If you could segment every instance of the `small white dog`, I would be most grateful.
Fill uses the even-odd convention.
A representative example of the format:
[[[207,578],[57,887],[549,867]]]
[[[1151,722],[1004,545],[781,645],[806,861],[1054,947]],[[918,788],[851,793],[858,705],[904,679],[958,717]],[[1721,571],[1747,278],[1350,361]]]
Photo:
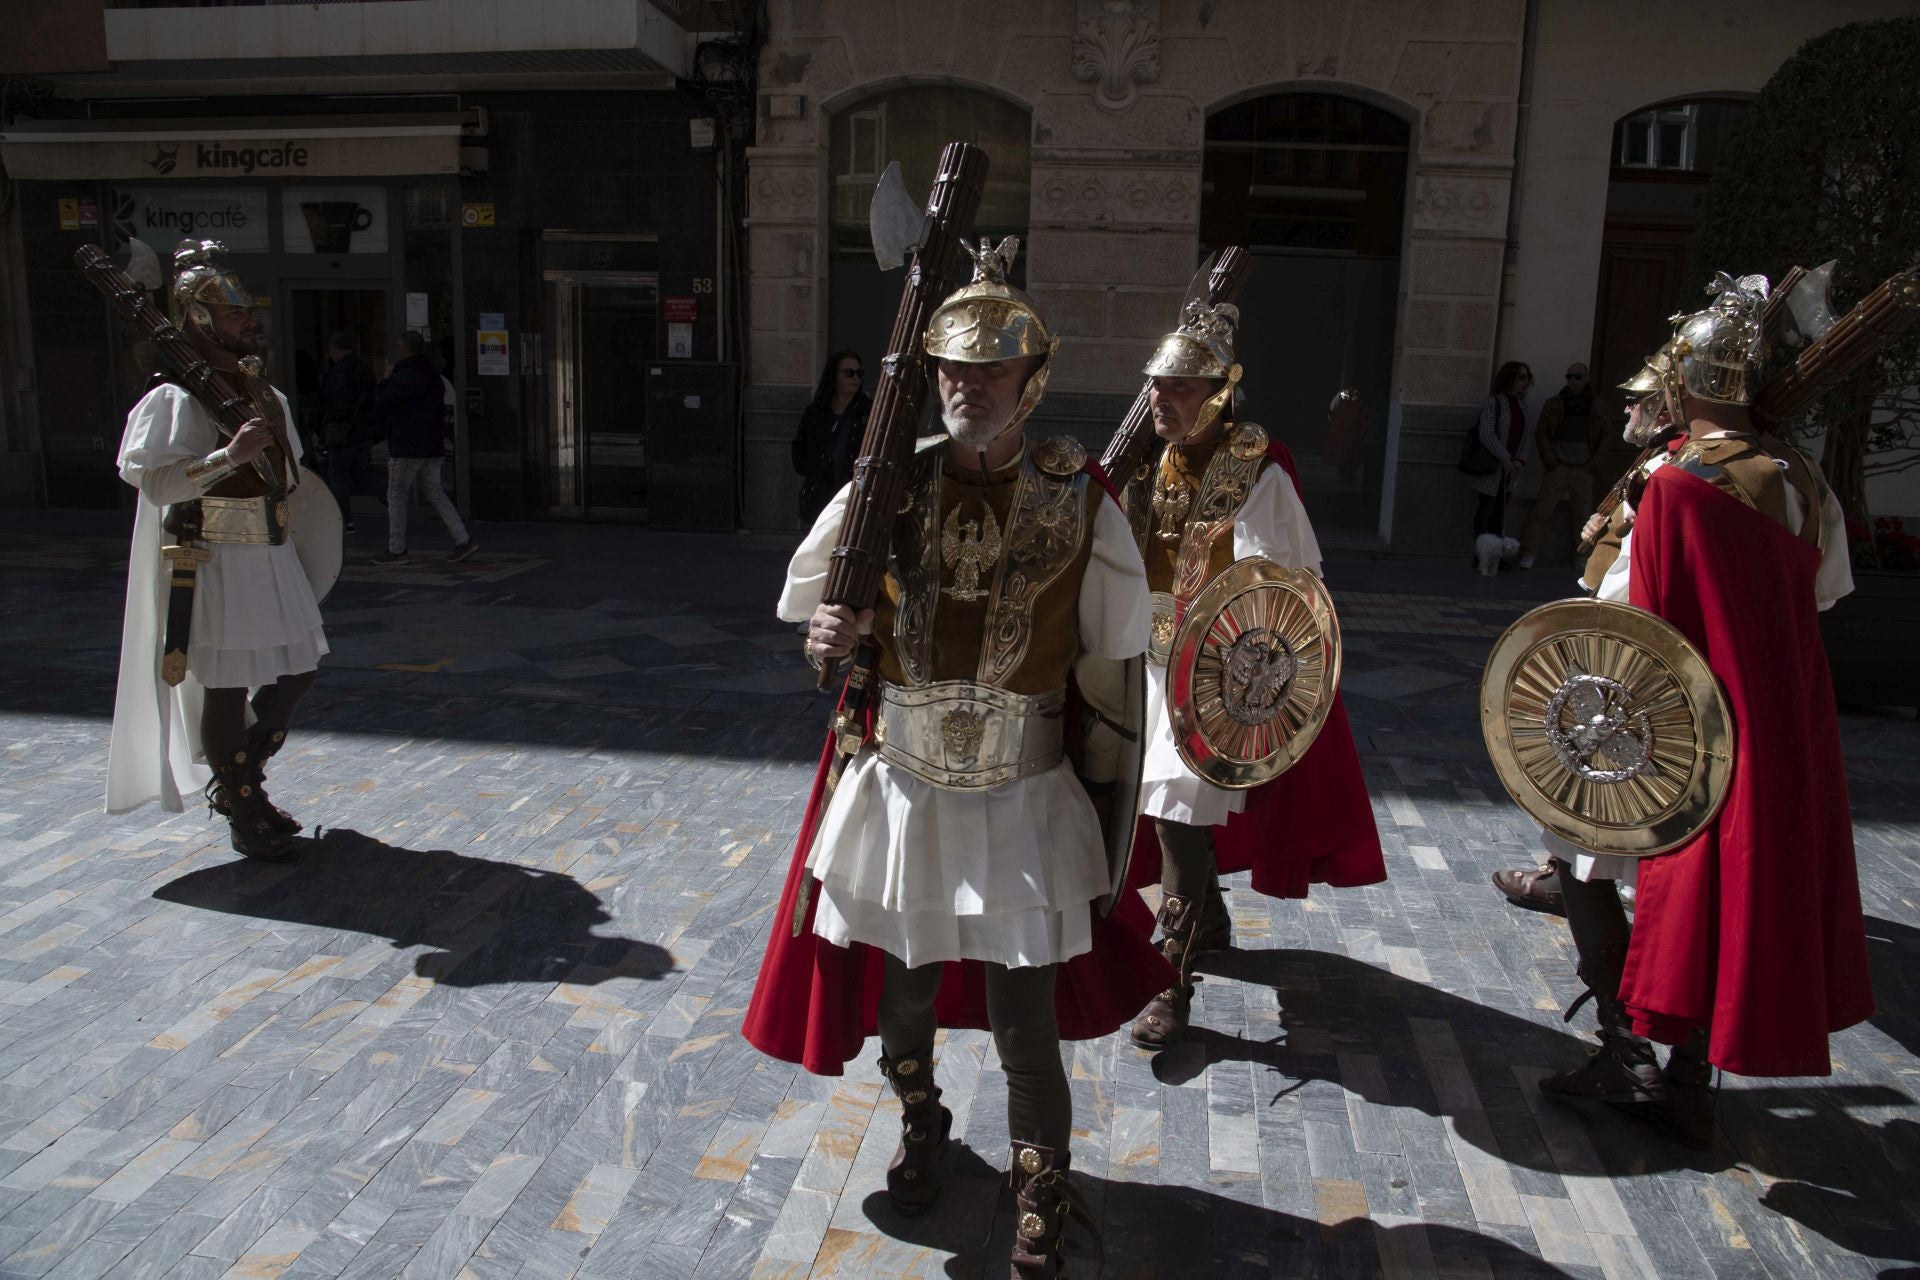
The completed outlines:
[[[1519,545],[1517,539],[1501,536],[1491,533],[1484,533],[1477,536],[1474,547],[1474,554],[1479,573],[1485,576],[1495,576],[1498,572],[1502,561],[1518,555]]]

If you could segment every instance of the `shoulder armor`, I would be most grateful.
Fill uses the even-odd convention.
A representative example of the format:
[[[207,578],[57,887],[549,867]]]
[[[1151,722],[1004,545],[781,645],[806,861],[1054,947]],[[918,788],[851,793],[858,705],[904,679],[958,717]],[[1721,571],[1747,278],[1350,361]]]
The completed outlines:
[[[1680,471],[1698,476],[1704,479],[1713,480],[1723,472],[1718,462],[1710,458],[1700,442],[1695,441],[1689,443],[1670,456],[1666,465],[1673,467]]]
[[[1063,478],[1075,475],[1082,471],[1088,459],[1087,451],[1078,441],[1066,436],[1054,436],[1038,442],[1033,446],[1032,455],[1035,466],[1041,471],[1049,475]]]
[[[1236,458],[1246,461],[1262,458],[1266,455],[1269,443],[1267,433],[1257,424],[1249,422],[1235,425],[1228,439],[1228,447]]]

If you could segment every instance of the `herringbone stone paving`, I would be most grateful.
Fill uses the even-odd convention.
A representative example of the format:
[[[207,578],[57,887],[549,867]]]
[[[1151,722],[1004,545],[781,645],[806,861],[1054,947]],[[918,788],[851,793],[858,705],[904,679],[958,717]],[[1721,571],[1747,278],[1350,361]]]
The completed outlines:
[[[0,1275],[61,1277],[792,1277],[1004,1276],[1013,1222],[1003,1171],[1005,1080],[984,1033],[945,1036],[939,1074],[963,1144],[941,1205],[919,1220],[891,1214],[881,1187],[899,1125],[868,1052],[834,1080],[763,1058],[738,1036],[826,714],[791,630],[770,616],[786,551],[778,542],[579,526],[482,527],[474,560],[377,570],[366,531],[327,610],[334,652],[274,773],[275,795],[319,836],[290,867],[240,861],[204,813],[100,813],[124,571],[125,515],[7,515],[0,689]],[[1836,1038],[1830,1079],[1724,1081],[1715,1151],[1689,1154],[1614,1112],[1573,1110],[1540,1097],[1534,1079],[1579,1059],[1591,1041],[1559,1017],[1578,990],[1564,924],[1507,907],[1486,876],[1534,856],[1533,832],[1500,792],[1476,730],[1477,674],[1493,635],[1562,584],[1543,574],[1480,579],[1461,569],[1337,562],[1328,567],[1349,642],[1345,685],[1388,855],[1388,883],[1276,903],[1228,880],[1239,946],[1206,960],[1191,1038],[1154,1060],[1115,1036],[1071,1046],[1075,1179],[1099,1220],[1105,1264],[1077,1243],[1070,1275],[1121,1277],[1920,1277],[1919,916],[1914,868],[1920,731],[1907,712],[1850,713],[1843,722],[1880,1013]]]

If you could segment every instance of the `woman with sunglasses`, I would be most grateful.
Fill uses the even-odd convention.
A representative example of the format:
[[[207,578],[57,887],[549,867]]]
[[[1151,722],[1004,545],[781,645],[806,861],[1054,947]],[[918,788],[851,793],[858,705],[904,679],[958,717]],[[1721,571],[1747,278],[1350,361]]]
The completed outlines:
[[[798,514],[802,524],[809,527],[830,499],[850,480],[872,399],[863,388],[864,370],[860,355],[848,349],[834,352],[826,362],[812,399],[804,411],[791,446],[794,469],[803,478],[798,501]]]

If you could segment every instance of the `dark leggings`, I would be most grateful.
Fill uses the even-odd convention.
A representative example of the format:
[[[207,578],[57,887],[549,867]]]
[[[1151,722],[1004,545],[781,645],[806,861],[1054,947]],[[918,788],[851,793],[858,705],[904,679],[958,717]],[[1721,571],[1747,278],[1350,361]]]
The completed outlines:
[[[1164,893],[1196,901],[1206,892],[1213,868],[1210,828],[1174,822],[1156,818],[1154,824],[1162,855],[1162,888]]]
[[[201,745],[207,760],[212,766],[229,762],[246,747],[245,711],[248,701],[246,689],[238,687],[205,689],[201,729]],[[251,704],[257,723],[268,731],[284,730],[289,726],[294,709],[315,681],[317,670],[279,677],[273,684],[263,686],[252,695]]]
[[[1009,968],[994,963],[984,966],[988,1020],[1008,1084],[1008,1125],[1010,1138],[1066,1152],[1071,1138],[1072,1098],[1061,1058],[1055,1002],[1056,966]],[[936,1030],[935,999],[945,967],[940,962],[910,968],[888,953],[877,1021],[883,1049],[892,1058],[929,1050]]]
[[[1504,535],[1504,519],[1507,490],[1507,479],[1503,475],[1495,495],[1478,495],[1473,530],[1475,538],[1484,533]]]

